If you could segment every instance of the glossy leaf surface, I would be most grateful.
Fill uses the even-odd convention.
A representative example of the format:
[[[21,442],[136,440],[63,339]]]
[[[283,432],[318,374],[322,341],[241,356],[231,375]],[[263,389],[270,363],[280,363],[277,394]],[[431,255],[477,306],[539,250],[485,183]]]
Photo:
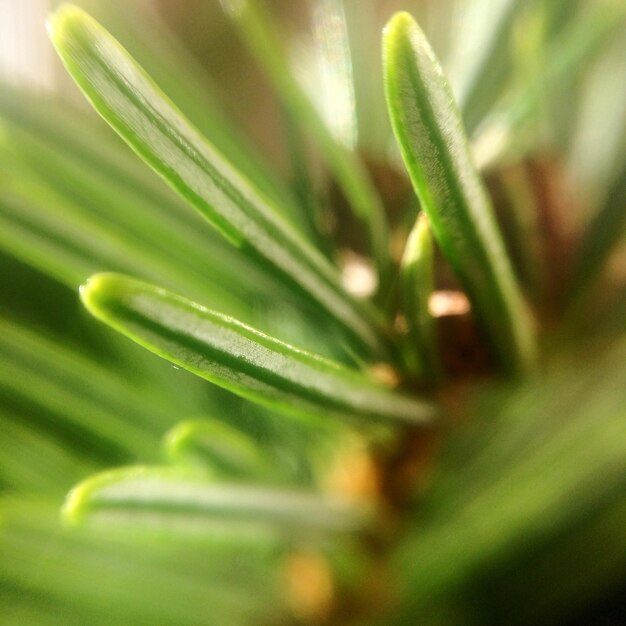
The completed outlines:
[[[143,159],[242,252],[276,273],[338,322],[348,334],[372,351],[381,350],[383,344],[374,313],[345,295],[335,269],[283,219],[267,199],[220,154],[183,116],[112,36],[81,10],[66,5],[49,20],[52,40],[71,75],[99,113]]]
[[[82,301],[92,314],[158,355],[212,382],[254,401],[292,413],[328,418],[360,417],[420,424],[432,421],[436,411],[429,403],[398,394],[375,383],[373,379],[326,359],[301,350],[272,338],[233,319],[209,310],[186,299],[145,283],[116,274],[100,274],[91,278],[81,291]]]
[[[490,202],[472,162],[459,115],[439,64],[422,32],[409,14],[399,13],[387,24],[383,43],[386,95],[393,128],[414,187],[440,246],[467,291],[485,333],[491,340],[492,348],[504,366],[513,372],[528,369],[534,357],[534,335],[530,319],[518,287],[498,229]]]

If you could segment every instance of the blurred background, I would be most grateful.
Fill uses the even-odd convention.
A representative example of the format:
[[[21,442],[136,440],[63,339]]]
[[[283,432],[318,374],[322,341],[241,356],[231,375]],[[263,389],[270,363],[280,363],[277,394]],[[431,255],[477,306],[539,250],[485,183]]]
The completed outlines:
[[[626,1],[616,0],[267,0],[264,4],[293,74],[338,145],[358,154],[385,201],[394,230],[393,247],[397,258],[418,209],[392,137],[383,96],[380,47],[381,29],[395,10],[408,10],[419,20],[450,78],[470,136],[474,156],[487,181],[522,286],[537,315],[542,334],[543,364],[527,384],[518,386],[480,380],[459,412],[474,428],[450,442],[426,506],[410,512],[409,532],[392,557],[400,609],[392,624],[412,624],[415,615],[429,615],[432,624],[623,624],[626,592],[625,419],[626,246],[624,208],[626,193]],[[363,438],[344,426],[292,423],[208,385],[131,345],[87,316],[78,303],[77,288],[93,272],[112,269],[132,273],[170,287],[295,343],[349,362],[351,357],[336,349],[332,332],[235,255],[133,156],[93,112],[59,62],[44,29],[46,15],[59,4],[48,0],[0,0],[0,504],[6,520],[0,545],[0,617],[0,624],[160,623],[267,623],[324,623],[324,612],[305,598],[282,608],[285,568],[326,583],[314,558],[257,546],[244,558],[221,546],[203,545],[223,566],[215,569],[193,543],[120,541],[114,549],[100,537],[64,535],[56,526],[57,512],[69,488],[89,474],[123,464],[164,462],[162,437],[182,419],[205,418],[231,426],[260,446],[278,469],[262,480],[304,488],[324,488],[330,459],[364,448]],[[363,236],[355,229],[315,131],[301,121],[223,10],[237,0],[76,0],[121,41],[179,107],[232,160],[267,174],[267,193],[296,197],[296,204],[315,209],[318,230],[338,243],[323,250],[341,263],[364,253]],[[367,559],[348,542],[326,556],[336,570],[340,589],[351,589]],[[159,241],[181,226],[199,237],[178,256]],[[259,600],[259,606],[237,606],[239,586]],[[152,214],[168,220],[160,231],[143,228]],[[444,285],[452,279],[444,267],[437,278]],[[213,585],[210,603],[203,595]]]

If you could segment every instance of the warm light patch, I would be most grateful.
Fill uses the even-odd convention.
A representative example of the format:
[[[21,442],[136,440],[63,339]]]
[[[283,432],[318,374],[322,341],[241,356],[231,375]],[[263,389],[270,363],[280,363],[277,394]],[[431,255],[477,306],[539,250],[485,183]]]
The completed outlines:
[[[378,285],[376,273],[371,263],[366,259],[352,252],[345,252],[341,257],[342,281],[343,287],[350,293],[355,296],[363,298],[369,297],[373,295]]]
[[[394,328],[400,335],[408,333],[408,323],[406,318],[404,314],[398,313],[394,320]]]
[[[378,498],[380,490],[379,473],[373,458],[364,447],[345,451],[326,477],[325,482],[326,487],[329,492],[353,500],[368,502]]]
[[[495,161],[505,148],[511,142],[510,128],[504,120],[497,120],[483,130],[478,137],[473,143],[472,150],[475,166],[480,170],[484,170]]]
[[[429,299],[429,311],[433,317],[438,317],[458,315],[468,314],[471,308],[470,303],[465,294],[459,291],[445,290],[440,290],[432,293]]]
[[[310,552],[297,552],[288,556],[285,565],[285,575],[288,600],[296,617],[306,620],[322,620],[329,614],[334,597],[334,592],[331,574],[327,564],[320,555]]]
[[[388,387],[393,388],[397,387],[400,383],[400,379],[396,369],[392,367],[389,363],[381,362],[374,364],[368,368],[368,372],[377,380]]]
[[[618,286],[624,284],[626,281],[626,246],[621,246],[611,255],[607,263],[608,271],[608,275],[611,281]]]

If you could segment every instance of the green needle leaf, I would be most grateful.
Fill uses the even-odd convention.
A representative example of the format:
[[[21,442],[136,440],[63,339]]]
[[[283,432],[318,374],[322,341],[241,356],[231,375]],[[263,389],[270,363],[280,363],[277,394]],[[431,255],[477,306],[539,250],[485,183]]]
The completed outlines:
[[[45,232],[51,241],[64,241],[72,252],[91,257],[91,271],[84,274],[75,286],[80,285],[90,275],[104,269],[127,271],[150,279],[157,275],[168,276],[167,280],[177,285],[192,297],[219,300],[233,314],[241,315],[242,305],[256,284],[260,291],[272,290],[272,281],[249,264],[216,233],[202,233],[198,228],[198,219],[191,224],[186,223],[170,209],[178,203],[164,197],[166,208],[150,201],[140,189],[131,190],[119,182],[113,173],[105,174],[96,166],[85,169],[83,155],[66,155],[57,142],[51,145],[28,132],[23,132],[6,122],[5,136],[0,143],[0,162],[6,175],[0,178],[6,192],[0,212],[26,228],[24,217],[33,216],[27,223],[31,230]],[[9,200],[9,196],[21,199],[17,206]]]
[[[190,465],[200,467],[206,467],[215,472],[234,478],[244,477],[257,479],[272,474],[269,459],[264,456],[262,448],[253,438],[223,422],[205,419],[206,420],[188,420],[177,425],[165,435],[165,450],[168,457],[173,463]]]
[[[279,206],[295,224],[301,224],[304,218],[302,209],[297,201],[272,169],[264,156],[258,152],[241,130],[226,113],[218,96],[218,91],[206,66],[171,30],[171,25],[163,22],[163,16],[154,15],[135,3],[127,3],[116,1],[92,5],[95,18],[118,35],[120,40],[130,53],[188,118],[234,166],[255,184],[265,195],[276,200]]]
[[[75,487],[68,496],[63,512],[66,519],[73,524],[86,521],[170,527],[188,527],[196,531],[209,530],[236,531],[239,524],[246,529],[267,526],[294,531],[311,530],[338,531],[352,531],[362,526],[368,518],[365,510],[346,501],[324,497],[312,493],[259,488],[251,486],[214,484],[208,480],[205,473],[175,468],[143,467],[129,467],[98,474]]]
[[[117,274],[100,274],[91,278],[81,290],[82,301],[93,315],[160,356],[214,383],[252,400],[290,413],[329,418],[361,417],[420,424],[433,421],[436,410],[429,403],[401,395],[377,384],[369,377],[321,357],[300,350],[257,331],[231,318],[206,309],[186,299],[151,285]]]
[[[441,373],[441,365],[438,350],[435,324],[429,309],[429,301],[434,285],[434,253],[432,237],[426,213],[420,213],[416,223],[408,239],[402,261],[403,295],[403,304],[413,353],[417,355],[417,368],[423,379],[432,382],[436,381]]]
[[[375,313],[349,297],[342,288],[337,271],[286,222],[268,200],[244,177],[193,127],[111,35],[80,9],[69,5],[58,10],[49,21],[52,40],[68,71],[99,113],[142,158],[230,241],[249,257],[276,274],[337,321],[355,339],[371,353],[383,350],[384,343]]]
[[[108,408],[91,402],[81,395],[78,389],[64,386],[22,366],[11,367],[0,362],[0,406],[5,405],[19,411],[23,419],[28,421],[32,428],[39,428],[52,434],[66,445],[71,446],[84,457],[98,458],[107,462],[121,462],[149,454],[157,437],[141,425],[133,423],[132,417],[112,413]]]
[[[169,284],[177,285],[188,295],[219,300],[229,312],[241,314],[246,309],[243,296],[233,298],[234,287],[230,292],[216,281],[207,281],[207,273],[211,274],[214,268],[208,265],[203,276],[198,269],[182,266],[172,256],[152,245],[141,236],[99,217],[95,209],[73,201],[42,184],[25,169],[18,170],[18,175],[5,182],[5,195],[0,201],[0,222],[7,230],[0,235],[0,247],[75,289],[92,274],[105,269],[132,272],[148,279],[160,279]]]
[[[379,268],[381,287],[388,278],[390,259],[388,229],[384,207],[363,165],[354,152],[338,141],[294,76],[281,42],[281,38],[274,30],[270,21],[263,11],[259,3],[252,0],[225,0],[223,3],[256,60],[261,63],[277,92],[296,117],[309,130],[321,149],[339,185],[342,189],[355,214],[365,225],[369,234],[371,246]]]
[[[386,96],[393,129],[414,187],[440,246],[470,296],[476,315],[502,364],[511,372],[527,370],[534,357],[535,343],[532,325],[509,262],[488,196],[472,163],[459,115],[440,67],[425,37],[411,16],[406,13],[399,13],[393,17],[385,29],[383,45]]]

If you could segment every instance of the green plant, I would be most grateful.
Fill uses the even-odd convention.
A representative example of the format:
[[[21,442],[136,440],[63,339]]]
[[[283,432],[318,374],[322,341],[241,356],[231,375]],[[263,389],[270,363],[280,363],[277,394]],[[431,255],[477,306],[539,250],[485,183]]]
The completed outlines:
[[[575,239],[559,211],[564,191],[556,188],[575,123],[564,113],[562,91],[586,99],[581,80],[611,68],[626,12],[619,2],[474,2],[486,24],[477,53],[460,52],[459,112],[438,61],[420,28],[407,12],[392,16],[383,35],[384,88],[391,125],[400,153],[387,158],[371,132],[378,162],[368,166],[353,144],[359,104],[351,101],[349,50],[348,3],[326,0],[317,5],[322,34],[317,49],[336,81],[335,108],[348,101],[344,125],[332,125],[291,74],[283,44],[257,1],[224,2],[232,22],[268,76],[283,106],[295,184],[287,186],[230,126],[209,96],[186,85],[194,64],[163,38],[129,38],[135,56],[156,75],[172,102],[111,34],[79,8],[64,5],[49,20],[50,36],[67,70],[92,105],[140,159],[94,122],[6,87],[0,96],[1,141],[0,247],[38,272],[5,259],[6,275],[27,276],[37,299],[47,288],[60,317],[55,324],[30,312],[33,329],[4,311],[0,341],[0,461],[2,500],[0,606],[9,623],[410,624],[560,623],[594,619],[613,607],[626,578],[626,389],[623,264],[623,144],[619,139],[593,155],[608,171],[579,166],[592,217]],[[354,265],[363,272],[371,294],[358,297],[346,276]],[[316,181],[310,140],[327,168],[332,184]],[[74,309],[76,287],[88,313],[119,332],[114,334]],[[58,524],[59,497],[78,481],[68,495]],[[402,160],[417,198],[399,175]],[[393,214],[394,186],[403,187]],[[488,185],[473,163],[480,157]],[[585,163],[586,144],[574,157]]]

